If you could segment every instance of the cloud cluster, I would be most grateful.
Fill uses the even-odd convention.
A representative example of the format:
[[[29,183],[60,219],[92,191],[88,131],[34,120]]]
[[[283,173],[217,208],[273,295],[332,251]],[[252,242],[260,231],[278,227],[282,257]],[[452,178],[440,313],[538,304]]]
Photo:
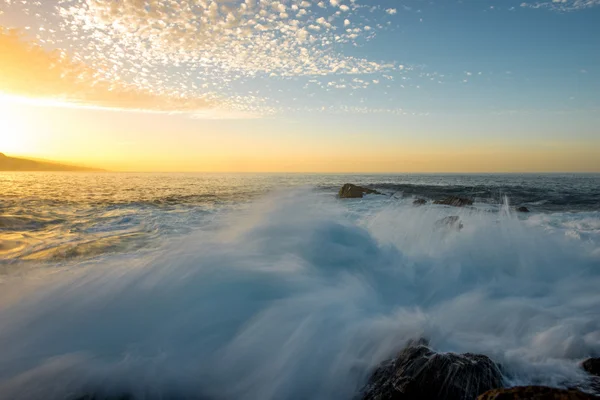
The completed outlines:
[[[164,64],[193,66],[198,69],[210,68],[224,73],[251,76],[258,74],[281,76],[320,75],[338,73],[356,74],[376,72],[394,67],[362,58],[345,56],[334,49],[341,44],[356,43],[369,33],[361,25],[353,26],[345,20],[360,22],[360,6],[353,0],[345,4],[340,0],[326,2],[277,0],[153,0],[57,0],[62,29],[71,39],[84,37],[89,41],[86,55],[92,57],[110,54],[114,64],[127,63],[135,66]]]
[[[521,3],[521,7],[532,8],[538,9],[543,8],[549,9],[555,11],[565,12],[582,10],[600,5],[600,0],[552,0],[548,1],[542,1],[534,2],[530,3],[526,2]]]
[[[397,65],[344,54],[343,49],[362,45],[373,38],[383,25],[373,22],[374,13],[380,13],[376,18],[390,18],[393,9],[360,5],[357,0],[109,0],[50,0],[42,2],[33,0],[0,0],[0,8],[11,7],[27,17],[31,26],[27,26],[29,39],[34,39],[37,46],[36,57],[53,58],[37,65],[52,66],[51,72],[33,71],[35,65],[28,65],[26,53],[35,46],[23,45],[22,58],[2,61],[4,65],[13,64],[15,70],[27,71],[35,76],[36,85],[14,76],[4,79],[2,91],[19,92],[28,96],[53,95],[74,101],[118,108],[139,108],[164,111],[186,111],[212,107],[216,104],[244,112],[267,114],[275,112],[255,90],[240,95],[240,85],[258,78],[273,78],[286,79],[303,76],[352,75],[383,73],[396,69]],[[57,48],[61,65],[54,61],[56,54],[42,55],[41,48]]]
[[[48,51],[35,42],[29,41],[16,29],[0,28],[0,92],[21,97],[48,99],[73,106],[160,112],[181,112],[212,116],[216,115],[215,110],[227,106],[228,100],[220,99],[215,93],[207,93],[202,96],[183,96],[176,91],[144,89],[134,84],[114,79],[107,79],[101,70],[91,68],[85,64],[73,60],[62,50]],[[237,115],[244,116],[239,109]],[[226,116],[223,112],[219,115]]]

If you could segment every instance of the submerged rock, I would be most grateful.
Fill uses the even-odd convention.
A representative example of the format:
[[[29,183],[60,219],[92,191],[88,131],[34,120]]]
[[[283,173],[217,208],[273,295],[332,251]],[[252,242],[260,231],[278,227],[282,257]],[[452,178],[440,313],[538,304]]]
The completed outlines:
[[[453,196],[449,196],[451,197],[446,197],[445,199],[439,200],[434,201],[434,204],[445,205],[453,206],[457,207],[461,207],[473,205],[473,200],[465,198]]]
[[[366,194],[382,194],[377,191],[372,189],[366,188],[352,184],[343,185],[338,194],[339,198],[362,198]]]
[[[438,228],[448,228],[456,230],[460,230],[464,227],[461,221],[459,216],[449,216],[436,221],[435,226]]]
[[[394,358],[383,363],[375,370],[361,394],[363,400],[453,400],[474,399],[479,395],[489,390],[502,386],[502,375],[497,365],[485,355],[472,354],[437,353],[430,348],[424,340],[416,343],[411,343]]]
[[[583,369],[589,373],[589,374],[597,376],[600,376],[600,358],[590,358],[586,360],[581,364],[581,365]]]
[[[413,201],[413,205],[419,206],[424,205],[428,202],[424,199],[416,199]]]
[[[476,400],[561,400],[579,400],[598,399],[598,397],[575,390],[569,390],[559,389],[541,386],[523,386],[521,387],[494,389],[489,391],[479,396]]]
[[[521,206],[516,209],[517,212],[529,213],[530,211],[527,207]]]

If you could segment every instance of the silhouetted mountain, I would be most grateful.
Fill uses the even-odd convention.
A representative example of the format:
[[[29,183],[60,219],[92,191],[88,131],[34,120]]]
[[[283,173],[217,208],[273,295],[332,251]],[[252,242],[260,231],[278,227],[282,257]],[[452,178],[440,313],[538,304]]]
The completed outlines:
[[[0,153],[0,171],[76,171],[99,172],[104,170],[62,164],[50,162],[45,162],[13,157],[9,157],[2,153]]]

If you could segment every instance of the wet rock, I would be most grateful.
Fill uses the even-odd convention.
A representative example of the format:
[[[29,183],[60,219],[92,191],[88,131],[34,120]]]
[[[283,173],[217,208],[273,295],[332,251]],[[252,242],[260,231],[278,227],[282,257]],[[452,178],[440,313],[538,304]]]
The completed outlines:
[[[453,206],[457,207],[461,207],[473,205],[473,201],[470,199],[453,196],[449,196],[451,197],[446,197],[445,199],[439,200],[434,201],[434,204]]]
[[[338,194],[339,198],[362,198],[366,194],[382,194],[377,191],[372,189],[366,188],[352,184],[343,185]]]
[[[522,386],[524,387],[519,387],[496,389],[491,390],[479,396],[476,400],[550,400],[579,400],[598,399],[598,397],[575,390],[569,390],[559,389],[541,386]]]
[[[460,230],[464,227],[461,221],[459,216],[449,216],[436,221],[435,226],[438,228],[449,228],[455,230]]]
[[[521,206],[516,209],[517,212],[521,212],[526,213],[530,212],[530,211],[527,207]]]
[[[128,394],[124,394],[113,396],[97,395],[89,394],[87,395],[81,396],[74,399],[75,400],[134,400],[133,396]]]
[[[590,358],[586,360],[581,364],[581,365],[583,369],[589,373],[589,374],[597,376],[600,376],[600,358]]]
[[[381,364],[374,372],[361,394],[363,400],[453,400],[474,399],[479,395],[489,390],[502,386],[502,375],[497,365],[486,356],[474,354],[437,353],[430,348],[424,340],[416,343],[411,343],[394,358]]]
[[[413,201],[413,205],[418,206],[424,205],[428,202],[424,199],[416,199]]]
[[[130,394],[110,395],[88,394],[82,396],[74,397],[70,397],[65,400],[138,400],[151,399],[174,400],[207,400],[208,398],[201,395],[196,396],[192,395],[191,397],[188,395],[161,395],[151,396],[147,395],[143,396],[134,396]]]

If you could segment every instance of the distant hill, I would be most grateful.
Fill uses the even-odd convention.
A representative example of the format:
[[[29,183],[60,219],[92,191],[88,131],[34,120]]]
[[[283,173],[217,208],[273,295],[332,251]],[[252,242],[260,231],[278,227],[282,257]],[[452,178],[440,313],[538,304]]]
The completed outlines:
[[[2,153],[0,153],[0,171],[66,171],[99,172],[104,170],[62,164],[51,162],[46,162],[13,157],[9,157]]]

